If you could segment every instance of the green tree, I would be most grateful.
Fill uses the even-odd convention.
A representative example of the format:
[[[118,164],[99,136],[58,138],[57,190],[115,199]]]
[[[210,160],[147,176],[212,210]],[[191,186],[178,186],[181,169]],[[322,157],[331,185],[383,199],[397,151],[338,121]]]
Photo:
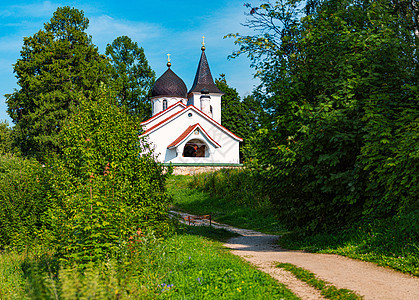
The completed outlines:
[[[18,80],[19,89],[6,96],[9,114],[15,124],[16,142],[23,154],[42,157],[45,153],[59,151],[60,147],[57,135],[61,128],[62,122],[71,112],[72,108],[78,104],[76,94],[81,91],[87,96],[94,97],[101,82],[106,82],[108,63],[106,57],[98,53],[97,47],[92,44],[91,37],[86,34],[89,21],[80,10],[68,7],[60,7],[54,13],[50,21],[44,24],[44,28],[30,37],[25,37],[21,55],[14,66],[14,71]]]
[[[117,93],[117,98],[120,105],[126,106],[129,111],[139,116],[141,120],[147,120],[151,115],[151,105],[149,98],[155,79],[155,73],[148,64],[143,48],[126,36],[120,36],[114,40],[112,44],[108,44],[106,48],[106,54],[111,59],[112,69],[112,80],[111,84],[113,88]]]
[[[249,129],[248,125],[250,122],[250,116],[247,111],[245,106],[244,106],[236,89],[233,88],[228,85],[224,74],[220,74],[220,78],[216,79],[215,82],[216,86],[224,93],[221,100],[221,121],[223,126],[224,126],[240,137],[244,139],[249,136]]]
[[[13,130],[9,127],[9,125],[7,121],[0,121],[0,155],[13,152],[12,151],[12,134]]]
[[[262,84],[253,95],[267,114],[261,116],[262,129],[251,139],[249,150],[254,166],[263,175],[267,193],[278,207],[280,216],[289,226],[317,230],[340,226],[373,212],[377,215],[390,216],[403,206],[412,207],[417,185],[412,185],[418,172],[417,149],[408,142],[408,135],[414,141],[418,138],[414,133],[417,127],[417,79],[416,74],[417,51],[412,30],[394,11],[389,1],[342,1],[310,1],[311,8],[301,11],[301,1],[284,1],[266,2],[257,7],[248,6],[250,10],[248,26],[259,31],[255,36],[233,35],[241,48],[232,56],[247,53],[256,69]],[[391,142],[389,136],[398,137]]]

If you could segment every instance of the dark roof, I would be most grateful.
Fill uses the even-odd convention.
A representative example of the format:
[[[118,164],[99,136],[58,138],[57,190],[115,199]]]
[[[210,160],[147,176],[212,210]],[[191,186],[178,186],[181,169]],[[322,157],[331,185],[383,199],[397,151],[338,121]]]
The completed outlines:
[[[201,92],[202,89],[207,89],[209,93],[218,93],[222,94],[222,92],[218,89],[213,80],[207,59],[205,53],[203,49],[201,56],[192,88],[190,89],[189,93],[194,92]]]
[[[186,98],[187,96],[187,88],[183,80],[179,77],[169,68],[163,75],[158,78],[153,87],[152,92],[152,97],[161,96],[177,97],[181,97]]]

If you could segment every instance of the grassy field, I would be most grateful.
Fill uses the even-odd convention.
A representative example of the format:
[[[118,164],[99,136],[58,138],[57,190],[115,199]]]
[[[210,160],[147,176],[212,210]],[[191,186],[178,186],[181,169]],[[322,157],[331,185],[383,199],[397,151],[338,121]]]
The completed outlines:
[[[99,264],[92,265],[81,271],[76,267],[63,267],[58,265],[51,253],[44,249],[35,249],[20,254],[12,251],[3,252],[0,256],[0,299],[194,299],[268,299],[299,299],[282,285],[226,250],[221,243],[207,237],[223,240],[235,235],[227,231],[206,227],[185,227],[181,226],[177,234],[163,241],[155,241],[150,237],[128,249],[126,255],[117,261],[112,260]]]

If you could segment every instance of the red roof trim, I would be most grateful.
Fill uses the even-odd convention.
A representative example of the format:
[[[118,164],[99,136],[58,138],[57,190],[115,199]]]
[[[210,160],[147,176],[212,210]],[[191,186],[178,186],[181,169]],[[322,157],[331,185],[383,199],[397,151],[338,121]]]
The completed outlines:
[[[167,109],[160,112],[148,119],[148,120],[141,122],[141,125],[145,125],[149,123],[156,118],[160,117],[163,114],[167,112],[175,107],[179,105],[183,106],[183,108],[187,108],[185,107],[187,106],[180,101],[179,101],[174,104],[168,107]]]
[[[204,116],[214,123],[219,127],[220,127],[241,141],[243,141],[243,139],[239,137],[223,126],[219,123],[203,112],[195,107],[194,107],[198,113],[202,114]],[[187,107],[193,106],[191,105]]]
[[[148,129],[144,132],[143,133],[141,136],[148,134],[148,133],[164,123],[171,119],[185,110],[186,108],[182,110],[175,113],[171,115],[167,118],[156,124]]]
[[[199,114],[200,114],[216,125],[218,127],[227,132],[227,133],[235,138],[240,141],[243,141],[243,139],[239,137],[223,126],[204,113],[193,105],[188,106],[182,110],[170,116],[164,120],[153,126],[145,131],[141,136],[143,136],[149,133],[156,128],[161,125],[168,121],[174,117],[190,109],[192,109]]]
[[[214,144],[219,147],[222,147],[205,131],[199,123],[198,123],[188,127],[178,138],[169,145],[168,146],[167,148],[170,149],[177,146],[178,145],[187,138],[188,138],[191,133],[192,132],[198,127],[199,127],[206,137]]]

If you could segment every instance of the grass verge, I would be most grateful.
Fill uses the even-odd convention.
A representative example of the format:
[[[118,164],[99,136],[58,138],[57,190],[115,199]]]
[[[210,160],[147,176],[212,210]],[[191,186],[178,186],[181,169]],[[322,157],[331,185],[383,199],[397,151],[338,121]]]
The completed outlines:
[[[111,260],[91,265],[82,270],[77,266],[63,266],[55,265],[52,256],[44,252],[18,254],[14,252],[4,252],[0,254],[0,299],[267,299],[299,299],[285,287],[241,259],[229,253],[220,243],[197,235],[224,236],[231,234],[212,228],[201,228],[197,226],[182,230],[177,234],[162,241],[156,241],[149,238],[127,249],[128,251],[117,261]]]
[[[317,289],[320,290],[322,295],[328,299],[335,300],[335,299],[350,300],[354,300],[363,299],[363,298],[350,290],[344,289],[338,289],[334,286],[324,281],[319,279],[312,273],[302,268],[296,267],[295,265],[287,263],[281,263],[276,266],[288,271],[295,275],[297,278],[303,281]]]

